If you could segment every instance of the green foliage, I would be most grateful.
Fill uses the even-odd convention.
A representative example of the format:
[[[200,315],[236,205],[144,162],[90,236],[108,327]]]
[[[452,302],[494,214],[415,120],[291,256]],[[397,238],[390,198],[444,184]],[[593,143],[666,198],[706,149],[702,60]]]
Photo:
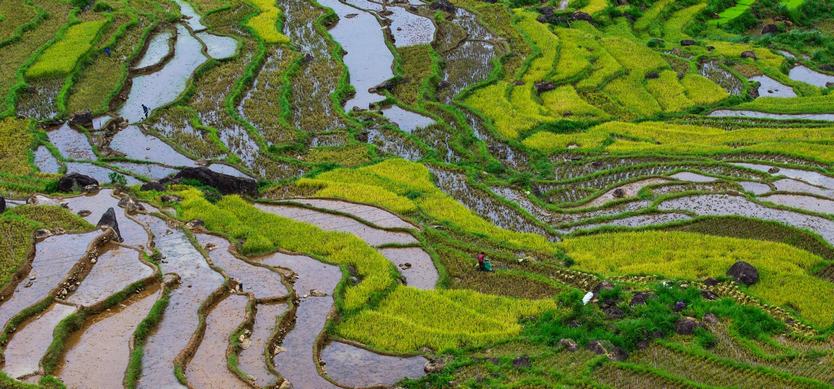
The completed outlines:
[[[584,346],[593,341],[607,341],[627,351],[633,351],[640,343],[669,336],[674,333],[675,323],[684,316],[702,318],[704,314],[711,313],[723,318],[729,319],[734,330],[743,336],[752,339],[758,339],[764,336],[776,333],[784,329],[784,325],[770,317],[758,308],[739,305],[727,299],[715,301],[704,300],[698,289],[692,288],[667,287],[659,285],[653,288],[645,304],[628,305],[618,289],[608,291],[606,296],[599,295],[599,300],[615,304],[626,314],[622,319],[607,319],[596,304],[582,305],[582,292],[575,290],[563,293],[557,299],[564,308],[562,312],[547,312],[525,327],[523,334],[534,342],[558,347],[560,339],[571,339]],[[709,332],[701,330],[695,333],[700,342],[710,342],[715,340]],[[673,308],[677,302],[685,302],[686,308],[681,312],[675,312]]]

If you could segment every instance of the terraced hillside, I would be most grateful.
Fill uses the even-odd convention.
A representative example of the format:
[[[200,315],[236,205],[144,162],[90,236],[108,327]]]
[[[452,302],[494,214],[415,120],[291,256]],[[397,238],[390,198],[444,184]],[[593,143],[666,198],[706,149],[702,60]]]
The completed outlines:
[[[834,160],[834,3],[830,0],[566,0],[537,2],[506,0],[2,0],[0,7],[0,388],[290,388],[453,387],[494,388],[587,387],[834,387]]]

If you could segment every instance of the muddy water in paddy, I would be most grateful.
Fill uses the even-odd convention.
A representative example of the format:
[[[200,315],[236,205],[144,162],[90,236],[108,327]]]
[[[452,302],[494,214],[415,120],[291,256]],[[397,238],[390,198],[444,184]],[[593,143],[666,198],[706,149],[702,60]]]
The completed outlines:
[[[329,32],[347,53],[344,57],[344,62],[348,69],[350,77],[350,82],[356,90],[356,95],[347,101],[344,108],[348,111],[356,107],[367,109],[371,103],[382,101],[384,96],[367,91],[371,88],[393,77],[391,66],[394,58],[385,43],[385,39],[380,25],[377,20],[372,14],[347,5],[335,0],[323,0],[318,2],[323,6],[330,8],[339,16],[339,21]],[[356,16],[347,17],[352,14]]]
[[[332,293],[342,276],[340,269],[335,266],[324,264],[306,256],[277,253],[258,260],[264,264],[290,269],[299,276],[294,285],[297,296],[301,298],[296,309],[294,326],[285,336],[281,344],[283,350],[272,359],[278,372],[296,388],[334,388],[335,386],[320,376],[317,367],[318,363],[313,348],[333,307]],[[311,296],[309,292],[315,289],[324,292],[327,296],[317,297]]]
[[[608,202],[615,200],[619,198],[630,197],[636,196],[641,189],[648,186],[665,183],[669,181],[661,178],[651,178],[630,183],[608,191],[588,203],[581,205],[582,208],[598,207],[603,205]],[[619,190],[622,194],[622,196],[618,197],[616,195]],[[676,178],[674,175],[672,178]]]
[[[17,98],[17,114],[24,117],[42,120],[50,119],[57,116],[57,100],[65,80],[63,77],[27,81],[27,87],[20,94]]]
[[[116,218],[124,244],[139,247],[148,247],[149,239],[148,233],[142,225],[128,217],[124,209],[118,206],[119,199],[112,195],[113,191],[110,189],[102,189],[97,195],[72,197],[64,200],[70,210],[76,213],[83,211],[90,211],[91,213],[83,219],[95,225],[109,208],[113,208],[116,214]]]
[[[140,253],[134,250],[111,244],[104,253],[100,255],[89,273],[75,292],[66,299],[70,303],[87,307],[102,303],[110,296],[126,288],[132,284],[153,276],[155,270],[140,261]]]
[[[805,193],[820,196],[827,197],[834,200],[834,190],[827,189],[800,181],[792,179],[782,179],[773,183],[777,191],[786,192]]]
[[[370,128],[368,131],[368,143],[376,145],[382,153],[393,155],[413,161],[421,159],[424,156],[421,150],[409,140],[405,139],[402,134],[396,131],[390,131],[386,129]]]
[[[372,246],[377,246],[387,244],[415,244],[419,242],[410,234],[403,232],[393,232],[370,227],[353,219],[346,217],[312,210],[308,209],[288,206],[274,205],[256,204],[257,207],[264,211],[288,218],[315,225],[325,231],[338,231],[347,232],[355,235]]]
[[[53,339],[52,335],[55,327],[60,321],[76,311],[77,307],[61,304],[53,304],[43,313],[23,325],[12,337],[5,349],[3,371],[11,377],[19,378],[37,373],[40,369],[39,363]]]
[[[373,206],[336,200],[322,199],[293,199],[288,202],[302,204],[320,209],[349,214],[374,225],[384,228],[400,228],[411,229],[416,228],[412,224],[405,222],[396,215],[382,209]]]
[[[286,296],[290,293],[282,283],[280,274],[267,268],[250,264],[241,259],[234,256],[230,251],[230,244],[227,240],[217,236],[205,234],[195,234],[197,241],[209,252],[209,256],[213,264],[224,271],[227,276],[240,282],[244,292],[251,293],[259,300],[279,299]]]
[[[24,309],[47,297],[52,290],[57,288],[68,275],[73,266],[85,256],[88,246],[101,232],[96,231],[84,234],[60,235],[50,237],[36,244],[32,269],[20,282],[11,296],[0,307],[0,328],[5,327],[8,320]]]
[[[58,173],[60,168],[60,164],[58,161],[45,146],[39,146],[35,151],[34,160],[35,164],[38,168],[39,171],[46,173]]]
[[[160,296],[160,290],[157,286],[142,293],[95,317],[80,330],[74,333],[66,343],[66,352],[63,357],[62,364],[57,375],[69,388],[80,389],[91,389],[120,388],[130,356],[130,345],[136,328]]]
[[[340,118],[333,108],[329,96],[337,88],[338,80],[343,70],[335,65],[335,60],[325,38],[316,29],[312,18],[323,14],[323,10],[316,8],[312,3],[302,0],[292,0],[285,3],[285,32],[292,42],[299,47],[301,55],[306,57],[297,73],[293,77],[292,88],[293,100],[292,121],[295,127],[314,133],[336,130],[343,127]]]
[[[708,61],[703,63],[699,67],[699,73],[703,76],[711,80],[721,86],[731,94],[734,95],[739,95],[743,89],[743,83],[730,72],[721,67],[717,61]]]
[[[819,217],[785,210],[770,208],[750,201],[743,197],[720,194],[701,195],[672,199],[658,205],[658,210],[676,210],[687,211],[706,216],[711,215],[718,216],[733,215],[773,221],[790,225],[799,228],[809,229],[817,233],[825,240],[830,243],[834,243],[834,221]]]
[[[806,182],[807,183],[821,187],[834,190],[834,178],[816,172],[789,168],[778,168],[777,172],[771,174],[774,176],[782,176]],[[751,169],[763,172],[768,172],[774,166],[746,163],[732,163],[734,165]]]
[[[187,1],[183,0],[173,0],[180,8],[180,12],[185,18],[186,22],[191,29],[196,32],[202,31],[207,29],[207,27],[201,23],[201,17]]]
[[[671,175],[670,178],[682,181],[685,181],[695,183],[708,183],[717,181],[718,179],[713,177],[707,176],[701,174],[690,172],[682,172]]]
[[[72,128],[68,124],[64,124],[57,130],[48,131],[47,135],[50,141],[59,151],[62,156],[67,159],[78,160],[95,160],[96,156],[86,136]]]
[[[793,97],[797,96],[792,88],[777,81],[767,76],[756,76],[754,77],[750,77],[749,80],[759,82],[758,93],[759,97],[781,97],[779,98]]]
[[[446,42],[439,42],[443,47],[447,47],[446,51],[441,53],[445,64],[443,68],[443,80],[448,83],[447,87],[439,91],[444,102],[450,103],[452,98],[463,89],[468,86],[486,79],[493,68],[492,61],[496,54],[496,38],[478,22],[476,15],[462,8],[456,8],[453,23],[441,24],[441,33],[438,37],[446,39]],[[454,42],[449,41],[455,34],[451,31],[442,31],[449,28],[464,30],[465,37],[464,41]]]
[[[186,368],[186,374],[189,385],[195,388],[211,388],[222,389],[245,388],[249,387],[228,369],[226,356],[229,345],[229,337],[239,325],[244,321],[248,300],[246,296],[233,294],[220,301],[209,313],[206,319],[206,327],[202,340],[193,357]]]
[[[208,167],[212,171],[233,176],[238,177],[250,177],[234,167],[228,165],[222,164],[213,164]]]
[[[159,180],[173,174],[177,173],[178,170],[155,164],[147,164],[128,162],[112,162],[111,165],[117,168],[128,171],[128,172],[155,180]]]
[[[252,333],[249,338],[251,342],[250,346],[240,351],[238,359],[240,369],[251,377],[253,382],[259,387],[267,387],[275,385],[278,379],[267,367],[267,362],[271,367],[272,361],[265,356],[265,351],[270,343],[272,337],[275,332],[278,321],[287,311],[287,304],[260,304],[256,306],[255,321],[252,329]]]
[[[582,230],[589,230],[602,227],[620,227],[637,228],[683,220],[692,219],[689,215],[678,213],[665,213],[661,214],[653,214],[633,216],[604,222],[574,226],[560,230],[558,232],[565,234],[571,233]]]
[[[741,110],[716,110],[709,114],[709,116],[718,117],[736,117],[759,118],[779,120],[806,120],[829,121],[834,121],[834,114],[780,114]]]
[[[186,346],[199,325],[198,309],[209,296],[223,286],[223,280],[221,275],[212,270],[200,253],[190,242],[182,231],[168,226],[163,220],[140,214],[139,219],[150,227],[155,239],[155,247],[161,253],[160,267],[163,274],[174,273],[180,277],[179,286],[170,292],[168,305],[164,312],[161,322],[147,340],[142,361],[142,371],[138,387],[153,389],[159,388],[181,387],[174,374],[174,359]]]
[[[834,214],[834,201],[810,196],[787,194],[773,194],[773,195],[762,197],[763,200],[788,207],[792,208],[801,209],[813,212],[827,214]]]
[[[172,102],[185,90],[188,81],[195,70],[208,59],[202,52],[203,45],[190,32],[185,26],[178,24],[174,57],[158,71],[150,74],[137,76],[132,81],[132,85],[127,99],[119,111],[120,115],[132,123],[138,122],[144,119],[144,114],[141,105],[144,104],[152,110]]]
[[[772,189],[769,185],[761,183],[745,181],[746,182],[738,182],[745,191],[758,195],[766,193],[772,191]]]
[[[818,72],[801,65],[792,68],[789,72],[789,77],[793,80],[802,82],[822,88],[826,88],[830,84],[834,83],[834,76]]]
[[[482,217],[503,228],[520,232],[531,232],[548,235],[544,229],[532,223],[519,212],[495,199],[489,194],[477,188],[470,186],[464,174],[431,167],[429,168],[439,188],[444,192],[461,202],[468,208]]]
[[[407,285],[420,289],[429,290],[434,289],[439,277],[438,273],[430,256],[420,248],[388,248],[379,250],[382,254],[397,266],[399,271],[405,278]]]
[[[397,357],[378,354],[342,342],[333,342],[326,345],[322,351],[321,358],[326,364],[327,375],[341,385],[349,387],[376,387],[381,386],[390,387],[405,378],[419,378],[425,375],[424,368],[427,359],[421,356],[409,357]]]
[[[118,173],[113,170],[90,163],[67,162],[66,165],[66,169],[67,173],[77,173],[89,176],[96,179],[101,184],[106,184],[111,182],[110,175],[111,173]],[[129,175],[124,175],[128,185],[135,185],[141,183],[138,179]]]
[[[394,42],[395,47],[405,47],[419,45],[430,44],[434,39],[436,28],[430,19],[410,12],[404,8],[395,6],[390,6],[386,9],[393,14],[384,17],[391,20],[390,29]]]
[[[209,56],[215,59],[221,60],[230,58],[234,56],[238,47],[238,42],[233,38],[225,36],[216,35],[206,32],[200,32],[195,35],[205,44]]]
[[[389,120],[398,126],[402,131],[410,133],[418,129],[428,127],[436,122],[430,118],[424,116],[410,111],[405,110],[397,106],[392,106],[381,110],[382,114]]]
[[[136,160],[154,162],[169,166],[178,166],[191,167],[196,166],[195,162],[181,154],[168,144],[153,136],[144,134],[138,126],[128,126],[115,135],[110,143],[110,147],[116,151],[125,154],[128,158]]]
[[[148,47],[143,56],[133,69],[139,69],[159,64],[171,51],[171,47],[170,43],[174,36],[173,32],[165,30],[155,34],[150,40],[148,44]]]

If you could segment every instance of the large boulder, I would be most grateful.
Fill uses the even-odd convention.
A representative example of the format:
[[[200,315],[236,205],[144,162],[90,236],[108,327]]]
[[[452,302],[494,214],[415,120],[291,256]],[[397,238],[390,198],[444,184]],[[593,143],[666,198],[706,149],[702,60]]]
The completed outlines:
[[[696,329],[702,325],[694,318],[690,317],[683,317],[676,321],[675,328],[675,333],[682,335],[692,335]]]
[[[69,122],[70,126],[81,127],[91,129],[93,128],[93,115],[90,111],[83,112],[72,115]]]
[[[620,361],[625,360],[628,356],[627,352],[615,346],[610,342],[606,340],[595,340],[588,343],[587,348],[594,353],[599,355],[603,355],[607,356],[610,360]]]
[[[757,58],[755,52],[751,51],[743,51],[740,56],[743,58],[746,58],[756,60]]]
[[[159,192],[165,191],[165,185],[159,182],[153,181],[145,183],[139,188],[143,191],[161,191]]]
[[[726,274],[731,277],[737,282],[747,285],[751,285],[757,282],[759,278],[758,272],[756,268],[750,264],[746,262],[742,261],[736,261],[728,270]]]
[[[98,222],[97,225],[98,228],[108,227],[112,229],[116,234],[117,238],[119,242],[124,242],[120,232],[114,208],[111,207],[104,213]]]
[[[685,39],[680,41],[680,45],[683,46],[691,46],[696,45],[696,41],[689,39]]]
[[[77,173],[70,173],[63,176],[59,181],[57,187],[58,191],[67,193],[69,192],[80,191],[91,186],[98,186],[99,182],[95,179],[89,176]]]
[[[455,14],[456,10],[455,6],[448,0],[436,0],[430,4],[429,8],[433,10],[441,10],[451,14]]]
[[[257,196],[257,182],[251,179],[238,177],[216,172],[204,167],[193,167],[183,169],[175,175],[162,181],[163,184],[169,182],[180,182],[184,180],[195,180],[218,190],[222,195],[237,194],[243,194],[253,196]]]
[[[633,295],[629,305],[633,306],[646,304],[649,299],[653,297],[653,294],[648,292],[638,292]]]
[[[777,25],[775,24],[766,24],[762,29],[761,33],[764,34],[768,34],[777,33],[779,29]]]
[[[575,12],[571,15],[573,20],[581,20],[590,22],[594,22],[592,16],[584,12],[576,11],[578,12]]]
[[[5,212],[6,208],[6,203],[5,199],[1,196],[0,197],[0,213],[1,213]]]

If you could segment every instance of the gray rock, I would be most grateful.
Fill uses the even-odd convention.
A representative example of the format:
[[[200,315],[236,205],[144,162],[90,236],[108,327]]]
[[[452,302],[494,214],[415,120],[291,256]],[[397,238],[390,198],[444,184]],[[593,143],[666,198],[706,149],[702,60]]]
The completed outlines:
[[[97,224],[98,228],[107,227],[111,227],[116,234],[118,242],[123,242],[123,239],[120,233],[115,211],[111,206],[103,215]]]
[[[731,277],[737,282],[741,283],[745,285],[751,285],[757,282],[759,278],[758,272],[756,268],[750,264],[746,262],[742,261],[737,261],[728,270],[726,274]]]
[[[98,187],[99,183],[97,180],[89,176],[77,173],[70,173],[63,176],[59,181],[57,187],[58,191],[66,193],[71,192],[84,190],[86,188],[92,186]]]

